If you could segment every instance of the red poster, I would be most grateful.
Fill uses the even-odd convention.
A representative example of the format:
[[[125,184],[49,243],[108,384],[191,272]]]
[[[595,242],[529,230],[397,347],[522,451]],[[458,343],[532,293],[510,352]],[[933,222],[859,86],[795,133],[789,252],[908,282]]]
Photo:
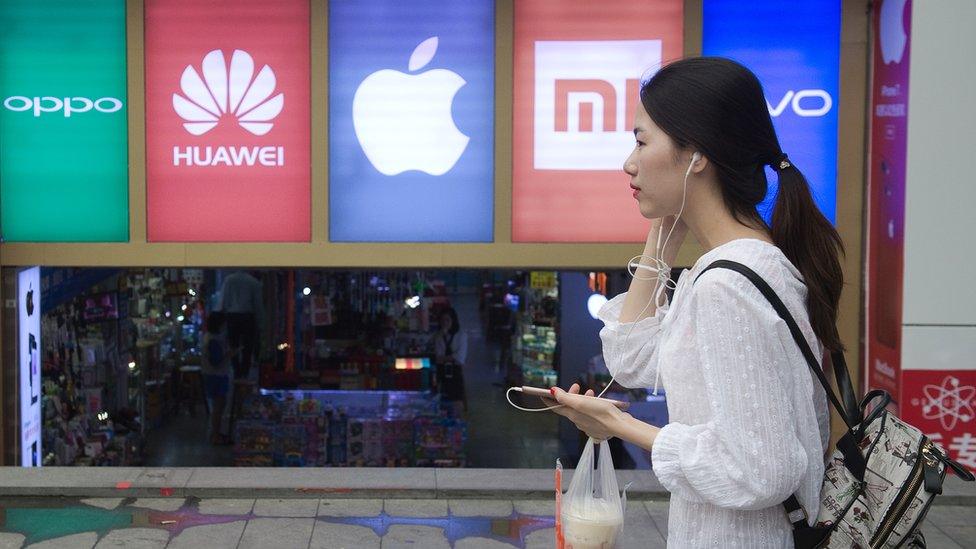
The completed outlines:
[[[903,411],[900,356],[901,352],[905,194],[905,176],[907,145],[907,117],[910,47],[911,0],[885,0],[875,5],[873,20],[874,30],[869,183],[866,328],[867,366],[867,390],[881,388],[891,393]]]
[[[515,4],[513,143],[513,242],[643,242],[649,224],[638,212],[623,164],[635,144],[632,130],[641,79],[649,77],[663,64],[681,57],[683,45],[683,1],[675,0],[659,1],[651,4],[620,0],[610,0],[598,3],[557,0],[521,0]]]
[[[902,417],[949,451],[949,456],[970,469],[976,471],[976,408],[976,369],[962,370],[904,370],[903,375],[903,397],[901,407]]]
[[[145,53],[146,61],[147,228],[149,241],[269,242],[310,240],[310,17],[308,0],[275,0],[273,8],[263,0],[156,0],[146,3]]]

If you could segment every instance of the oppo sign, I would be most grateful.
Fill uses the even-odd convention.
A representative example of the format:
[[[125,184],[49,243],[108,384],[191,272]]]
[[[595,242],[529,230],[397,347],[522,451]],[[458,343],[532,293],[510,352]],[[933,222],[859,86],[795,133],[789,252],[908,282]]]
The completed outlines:
[[[125,0],[0,0],[0,147],[0,233],[4,242],[125,242],[129,240],[128,173],[128,115]]]
[[[18,112],[31,111],[34,117],[39,117],[43,114],[62,112],[65,118],[69,118],[74,114],[95,111],[105,113],[113,113],[121,110],[123,106],[122,100],[111,97],[105,97],[94,99],[83,97],[67,97],[61,98],[49,96],[38,97],[12,96],[6,98],[3,103],[4,107],[11,111]]]

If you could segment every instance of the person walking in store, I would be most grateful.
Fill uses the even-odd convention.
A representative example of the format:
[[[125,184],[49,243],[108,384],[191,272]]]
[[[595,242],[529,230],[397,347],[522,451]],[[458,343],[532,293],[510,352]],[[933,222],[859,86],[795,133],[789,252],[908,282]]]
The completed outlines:
[[[221,429],[222,419],[226,404],[230,374],[230,360],[233,353],[229,350],[224,332],[225,319],[223,312],[213,311],[208,316],[206,322],[206,331],[203,343],[203,365],[202,369],[206,396],[211,402],[211,414],[210,443],[217,445],[230,444],[229,437],[223,434]]]
[[[826,396],[781,317],[745,275],[725,268],[705,269],[719,258],[742,263],[763,277],[786,305],[818,359],[827,351],[842,350],[836,323],[843,276],[839,259],[843,247],[837,231],[817,208],[804,175],[785,154],[775,132],[759,80],[750,70],[728,59],[687,58],[665,66],[641,87],[634,131],[637,144],[624,164],[639,212],[652,222],[643,255],[633,260],[634,278],[627,292],[612,298],[598,313],[605,326],[600,332],[606,364],[618,383],[632,388],[666,387],[670,423],[661,429],[642,422],[605,401],[580,395],[578,384],[567,391],[554,387],[548,403],[564,405],[556,410],[596,440],[619,437],[650,450],[653,470],[662,485],[671,492],[668,537],[669,547],[793,547],[792,528],[783,504],[794,495],[812,523],[818,512],[829,432]],[[678,281],[671,304],[664,293],[678,250],[689,233],[706,252]],[[770,225],[757,208],[767,195],[767,167],[777,174],[778,188]]]
[[[217,309],[223,312],[226,318],[228,343],[230,347],[242,350],[233,358],[234,379],[245,379],[249,377],[251,365],[254,355],[258,352],[260,335],[259,326],[263,319],[263,294],[261,282],[249,273],[242,271],[237,271],[224,278],[221,289],[220,304]]]
[[[492,296],[488,312],[488,341],[491,347],[495,374],[499,374],[503,368],[507,372],[514,330],[514,315],[512,311],[504,302],[503,295],[496,295]]]
[[[455,418],[461,418],[461,410],[467,412],[467,402],[464,378],[464,364],[466,360],[468,347],[467,334],[461,331],[456,311],[452,308],[447,308],[441,314],[439,319],[440,325],[434,339],[435,361],[437,370],[436,374],[442,403],[450,410]]]

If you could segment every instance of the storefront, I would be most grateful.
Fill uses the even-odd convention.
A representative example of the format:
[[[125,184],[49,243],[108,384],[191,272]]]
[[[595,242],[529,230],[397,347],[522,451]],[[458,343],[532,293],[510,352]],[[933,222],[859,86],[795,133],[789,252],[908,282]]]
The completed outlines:
[[[19,272],[40,265],[38,368],[44,389],[39,464],[131,465],[158,455],[156,439],[174,421],[207,423],[202,374],[206,322],[226,276],[242,268],[261,283],[263,315],[255,313],[259,343],[249,375],[230,384],[224,429],[234,444],[218,449],[221,464],[498,466],[504,456],[537,454],[517,463],[549,467],[554,456],[575,454],[574,442],[550,414],[524,414],[507,407],[502,388],[523,384],[545,386],[601,377],[586,366],[598,341],[593,325],[580,321],[565,331],[567,311],[593,322],[577,297],[625,291],[626,278],[564,297],[561,281],[620,272],[646,239],[646,222],[634,208],[620,166],[632,143],[633,85],[647,68],[690,54],[731,55],[742,48],[732,30],[752,24],[738,2],[662,0],[651,5],[622,2],[568,9],[559,1],[471,2],[449,14],[385,4],[387,21],[369,21],[350,3],[288,0],[277,18],[254,17],[259,10],[212,8],[178,0],[147,3],[117,0],[94,18],[67,58],[48,65],[57,74],[68,63],[110,67],[116,87],[78,93],[70,82],[50,93],[87,112],[43,114],[55,104],[29,91],[0,88],[4,98],[18,97],[0,120],[0,143],[9,131],[51,145],[30,158],[5,149],[0,174],[5,206],[24,199],[37,176],[55,181],[76,194],[53,193],[35,210],[53,215],[37,225],[29,211],[4,211],[0,248],[5,306],[2,313],[3,410],[21,417],[22,351],[18,337]],[[847,247],[840,331],[847,342],[859,340],[862,167],[863,150],[863,85],[837,82],[840,71],[864,74],[866,61],[840,39],[840,26],[861,20],[827,1],[809,19],[837,23],[814,28],[786,15],[774,26],[791,36],[804,63],[756,57],[744,59],[771,90],[771,113],[785,143],[804,143],[805,164],[827,167],[815,176],[822,209],[837,224]],[[354,98],[372,97],[367,80],[403,69],[419,72],[461,75],[446,135],[463,132],[440,148],[394,150],[370,129],[407,108],[395,96],[377,119]],[[484,352],[466,363],[480,378],[468,388],[468,412],[443,404],[435,350],[440,311],[450,305],[460,312],[462,327]],[[73,21],[25,11],[17,23],[34,31],[0,39],[3,51],[35,51]],[[225,90],[227,103],[208,105],[219,73],[248,67],[266,96],[246,97],[243,90]],[[602,41],[620,67],[583,66],[570,45]],[[24,464],[22,433],[5,426],[4,464]],[[112,149],[97,163],[78,160],[68,175],[63,170],[65,150]],[[361,40],[375,24],[390,27],[391,43]],[[678,266],[691,266],[701,251],[690,243],[679,253]],[[391,131],[413,147],[423,127]],[[516,424],[530,444],[493,431]],[[606,81],[607,86],[573,91],[566,82]],[[789,12],[788,3],[771,2],[770,13]],[[258,38],[270,35],[290,37],[274,46]],[[800,80],[817,95],[789,87]],[[567,354],[567,340],[587,344]],[[850,364],[857,364],[857,346],[851,344]],[[468,50],[452,51],[462,37]],[[759,51],[777,44],[750,44]]]

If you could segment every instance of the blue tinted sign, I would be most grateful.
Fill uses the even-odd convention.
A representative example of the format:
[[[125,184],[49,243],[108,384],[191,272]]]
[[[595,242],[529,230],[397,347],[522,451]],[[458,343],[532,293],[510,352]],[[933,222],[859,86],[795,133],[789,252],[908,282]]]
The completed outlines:
[[[456,2],[429,0],[400,1],[384,0],[337,0],[330,2],[329,22],[330,166],[329,174],[330,240],[342,242],[491,242],[493,235],[494,3],[486,0]]]
[[[782,148],[808,179],[817,204],[828,219],[834,222],[836,210],[837,150],[840,44],[840,0],[760,0],[745,2],[738,0],[705,0],[703,6],[703,55],[728,57],[740,62],[756,73],[763,85],[770,111]],[[769,195],[759,209],[768,221],[771,214],[771,199],[776,193],[775,177],[767,170],[770,183]]]

